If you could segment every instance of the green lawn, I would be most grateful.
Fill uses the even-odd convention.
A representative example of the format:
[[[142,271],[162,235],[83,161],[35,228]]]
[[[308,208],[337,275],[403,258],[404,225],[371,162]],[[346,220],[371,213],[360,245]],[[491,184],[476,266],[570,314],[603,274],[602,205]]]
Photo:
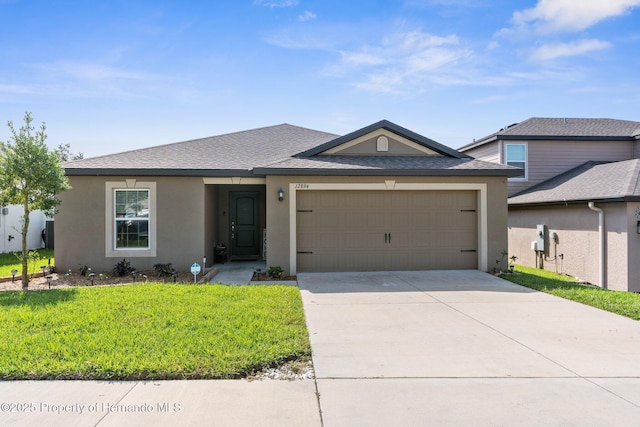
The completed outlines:
[[[18,270],[17,276],[21,275],[22,268],[19,260],[14,253],[7,253],[5,254],[0,254],[0,277],[10,277],[12,268]],[[49,257],[51,260],[51,265],[55,265],[54,258],[54,251],[46,249],[38,249],[37,252],[41,260],[35,264],[35,270],[32,264],[29,265],[29,274],[41,272],[40,265],[47,265]]]
[[[595,307],[635,319],[640,321],[640,294],[627,292],[610,291],[577,283],[573,277],[538,269],[520,266],[516,266],[515,271],[520,274],[501,274],[501,278],[524,286]]]
[[[299,290],[295,287],[281,286],[243,286],[151,284],[132,285],[61,289],[46,291],[0,292],[0,379],[156,379],[233,378],[242,377],[257,369],[311,354]]]

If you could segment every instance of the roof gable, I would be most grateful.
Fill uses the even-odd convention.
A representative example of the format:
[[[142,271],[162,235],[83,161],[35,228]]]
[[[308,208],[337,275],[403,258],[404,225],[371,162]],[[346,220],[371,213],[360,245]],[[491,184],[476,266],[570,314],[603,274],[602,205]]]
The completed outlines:
[[[386,120],[383,120],[330,141],[306,151],[300,153],[295,157],[306,158],[321,155],[363,155],[386,156],[442,156],[460,159],[470,157],[457,151]],[[377,150],[377,140],[382,137],[386,139],[388,150],[384,151]]]

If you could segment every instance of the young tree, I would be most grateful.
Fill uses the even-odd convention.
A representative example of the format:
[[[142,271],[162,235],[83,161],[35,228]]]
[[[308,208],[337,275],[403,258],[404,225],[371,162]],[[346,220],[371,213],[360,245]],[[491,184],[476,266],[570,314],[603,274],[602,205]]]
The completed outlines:
[[[76,153],[72,153],[70,144],[59,144],[56,150],[54,150],[58,153],[60,164],[65,162],[75,160],[79,160],[84,158],[84,153],[80,152]]]
[[[45,143],[47,136],[45,132],[46,128],[44,122],[38,131],[32,125],[33,120],[30,112],[26,112],[24,118],[25,124],[16,131],[12,121],[7,122],[11,132],[10,141],[0,142],[0,205],[16,204],[24,206],[24,215],[21,220],[22,254],[22,282],[23,288],[28,288],[28,266],[27,233],[29,225],[29,213],[34,210],[41,210],[51,216],[54,212],[56,207],[60,202],[55,196],[70,187],[64,169],[60,167],[58,153],[49,150]]]

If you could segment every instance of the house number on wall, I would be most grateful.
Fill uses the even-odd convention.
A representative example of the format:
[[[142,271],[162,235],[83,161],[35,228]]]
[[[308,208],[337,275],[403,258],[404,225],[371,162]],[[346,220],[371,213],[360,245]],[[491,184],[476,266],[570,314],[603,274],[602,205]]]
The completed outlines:
[[[310,188],[309,184],[304,184],[300,183],[302,184],[297,184],[295,185],[295,189],[308,189]]]

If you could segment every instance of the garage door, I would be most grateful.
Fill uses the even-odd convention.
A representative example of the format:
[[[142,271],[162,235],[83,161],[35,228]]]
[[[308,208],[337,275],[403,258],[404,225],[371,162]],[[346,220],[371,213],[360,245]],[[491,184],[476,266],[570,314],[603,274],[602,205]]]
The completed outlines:
[[[463,269],[477,269],[477,196],[475,191],[457,191],[299,191],[297,195],[297,261],[298,271],[359,271],[382,270]]]

